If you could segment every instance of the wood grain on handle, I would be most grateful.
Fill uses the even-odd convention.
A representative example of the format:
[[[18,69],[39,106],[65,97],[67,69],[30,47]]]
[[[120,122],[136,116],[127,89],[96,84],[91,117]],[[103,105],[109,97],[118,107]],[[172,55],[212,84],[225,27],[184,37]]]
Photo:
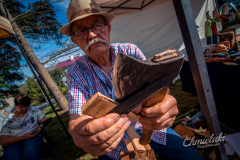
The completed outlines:
[[[163,100],[166,95],[168,91],[168,87],[166,87],[164,88],[155,94],[143,103],[143,107],[146,108],[152,107],[153,106],[158,103],[159,103]],[[141,145],[145,145],[150,143],[152,134],[153,132],[153,130],[150,130],[143,128],[142,134],[140,139],[139,142]]]

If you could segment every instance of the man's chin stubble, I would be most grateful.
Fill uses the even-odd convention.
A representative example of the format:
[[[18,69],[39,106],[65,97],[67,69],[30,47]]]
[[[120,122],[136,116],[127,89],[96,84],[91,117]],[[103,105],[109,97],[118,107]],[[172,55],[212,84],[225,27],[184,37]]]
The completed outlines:
[[[100,52],[102,53],[104,53],[102,52],[107,53],[107,50],[109,49],[105,49],[101,48],[104,46],[95,46],[95,44],[93,45],[91,45],[88,50],[90,56],[91,55],[97,55],[95,54]],[[97,50],[97,47],[101,47],[99,48]]]
[[[95,43],[88,47],[90,48],[88,50],[89,52],[92,51],[98,47],[103,47],[101,46],[97,46],[97,44],[103,44],[105,43],[101,43],[97,42],[99,43]]]

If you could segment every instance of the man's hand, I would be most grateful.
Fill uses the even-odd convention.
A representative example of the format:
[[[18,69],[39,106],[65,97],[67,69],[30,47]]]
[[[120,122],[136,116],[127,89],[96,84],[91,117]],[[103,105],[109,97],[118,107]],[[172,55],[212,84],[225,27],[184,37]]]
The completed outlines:
[[[74,114],[70,115],[69,130],[70,134],[71,134],[76,145],[77,146],[81,148],[85,151],[93,155],[94,156],[99,156],[104,155],[109,153],[117,147],[123,136],[125,131],[131,123],[130,119],[125,115],[118,116],[120,115],[114,113],[113,114],[109,114],[105,116],[98,119],[95,119],[91,117],[86,115],[82,115]]]
[[[141,113],[141,115],[139,119],[139,121],[142,125],[144,129],[145,128],[149,130],[159,130],[172,126],[173,123],[177,114],[178,114],[177,102],[175,98],[174,97],[170,95],[166,95],[162,102],[155,105],[149,108],[142,108],[142,105],[141,105],[133,111],[136,113]]]
[[[30,133],[32,132],[29,132],[25,133],[24,136],[23,134],[21,138],[23,139],[21,140],[29,140],[35,137],[37,135]]]

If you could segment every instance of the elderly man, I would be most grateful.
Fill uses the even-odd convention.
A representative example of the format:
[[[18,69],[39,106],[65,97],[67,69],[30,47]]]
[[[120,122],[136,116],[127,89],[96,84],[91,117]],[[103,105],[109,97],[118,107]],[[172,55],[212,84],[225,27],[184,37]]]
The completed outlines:
[[[67,12],[67,16],[69,24],[61,28],[60,32],[68,36],[71,36],[71,40],[81,48],[85,53],[69,70],[67,75],[69,95],[69,112],[70,116],[69,131],[73,138],[76,145],[94,156],[100,156],[99,159],[119,159],[119,152],[127,150],[123,140],[128,137],[126,130],[131,123],[127,115],[109,114],[99,119],[95,119],[89,116],[81,114],[81,106],[96,93],[99,92],[115,100],[115,96],[112,85],[112,76],[114,63],[116,55],[120,51],[133,57],[144,61],[145,57],[135,44],[110,44],[110,35],[111,27],[110,22],[115,17],[111,14],[101,12],[100,6],[92,0],[71,0]],[[171,128],[166,128],[171,126],[178,112],[176,99],[168,94],[162,102],[148,109],[142,109],[142,104],[135,110],[136,114],[141,112],[141,117],[132,124],[140,137],[142,130],[142,126],[151,130],[155,130],[152,137],[151,147],[159,154],[163,157],[185,159],[202,159],[200,155],[191,147],[183,147],[183,140]]]

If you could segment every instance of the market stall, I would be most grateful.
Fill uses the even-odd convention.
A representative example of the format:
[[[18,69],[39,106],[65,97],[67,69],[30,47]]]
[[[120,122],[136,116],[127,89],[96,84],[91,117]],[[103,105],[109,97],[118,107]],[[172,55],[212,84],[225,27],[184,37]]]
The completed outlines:
[[[104,0],[99,0],[98,3],[100,3],[102,8],[107,12],[112,13],[118,16],[112,23],[112,42],[126,42],[127,38],[128,42],[137,44],[140,49],[149,57],[164,50],[174,47],[180,50],[184,48],[183,42],[184,42],[190,66],[202,112],[206,117],[207,124],[211,133],[217,136],[220,135],[221,131],[218,118],[207,69],[203,54],[203,49],[201,49],[206,47],[201,45],[200,39],[205,41],[204,36],[204,31],[205,13],[208,9],[211,13],[215,6],[215,2],[212,0],[201,1],[197,0],[184,0],[162,1],[131,1],[118,0],[114,1]],[[214,147],[217,159],[227,159],[227,158],[223,142],[219,142],[217,146]],[[178,23],[180,27],[180,31],[179,32]],[[148,6],[143,5],[148,3]],[[197,30],[197,25],[200,28]],[[123,30],[120,33],[119,30]]]

